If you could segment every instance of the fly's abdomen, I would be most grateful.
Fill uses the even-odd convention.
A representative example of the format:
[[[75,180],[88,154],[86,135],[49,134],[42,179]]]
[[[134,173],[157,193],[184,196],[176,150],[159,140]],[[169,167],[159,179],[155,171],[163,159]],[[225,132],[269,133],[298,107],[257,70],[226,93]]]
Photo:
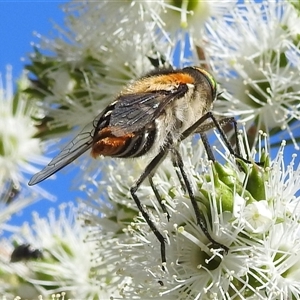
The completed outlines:
[[[91,155],[95,158],[100,155],[107,156],[123,158],[132,158],[141,156],[147,153],[153,145],[155,140],[156,132],[155,128],[147,129],[140,132],[134,133],[129,133],[119,136],[114,135],[114,131],[112,127],[105,127],[97,133],[94,137],[93,145],[92,146]]]

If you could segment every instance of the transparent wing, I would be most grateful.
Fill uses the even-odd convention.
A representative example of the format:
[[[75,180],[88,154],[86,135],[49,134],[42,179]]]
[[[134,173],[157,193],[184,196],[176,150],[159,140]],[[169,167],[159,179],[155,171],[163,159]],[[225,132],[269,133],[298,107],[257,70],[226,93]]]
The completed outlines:
[[[72,162],[81,155],[89,149],[92,145],[95,129],[102,114],[100,114],[94,121],[85,126],[81,132],[70,142],[69,142],[57,156],[51,160],[49,164],[42,170],[33,176],[27,185],[34,185],[44,180],[52,175]]]
[[[132,94],[120,96],[114,110],[111,115],[110,124],[114,134],[117,136],[121,136],[128,133],[135,132],[143,128],[152,121],[155,113],[160,103],[166,98],[162,95],[157,93],[140,93],[136,94]]]
[[[138,131],[154,121],[163,111],[168,104],[178,98],[183,96],[187,89],[187,85],[179,85],[176,90],[168,91],[163,90],[143,93],[130,94],[126,94],[118,97],[118,101],[111,115],[110,122],[113,132],[116,136],[120,136],[129,133]]]

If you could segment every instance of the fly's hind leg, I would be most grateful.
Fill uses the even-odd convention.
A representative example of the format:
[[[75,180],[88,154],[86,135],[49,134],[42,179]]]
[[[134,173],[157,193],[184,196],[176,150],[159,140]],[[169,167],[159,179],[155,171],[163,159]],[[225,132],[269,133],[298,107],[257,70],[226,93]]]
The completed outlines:
[[[143,172],[134,185],[130,188],[130,192],[139,210],[152,231],[160,243],[161,247],[161,255],[162,263],[166,263],[166,254],[165,239],[164,237],[157,228],[153,221],[151,219],[148,213],[145,208],[136,194],[137,190],[146,178],[149,177],[152,188],[157,198],[158,194],[158,201],[164,212],[166,211],[166,207],[164,205],[161,201],[161,198],[157,190],[154,186],[152,179],[154,173],[156,169],[164,159],[167,154],[167,150],[161,150],[152,160],[147,166]]]
[[[149,175],[148,178],[150,184],[154,193],[159,204],[163,212],[166,214],[168,221],[170,220],[170,216],[164,203],[163,202],[163,201],[160,194],[159,193],[153,181],[153,175]]]

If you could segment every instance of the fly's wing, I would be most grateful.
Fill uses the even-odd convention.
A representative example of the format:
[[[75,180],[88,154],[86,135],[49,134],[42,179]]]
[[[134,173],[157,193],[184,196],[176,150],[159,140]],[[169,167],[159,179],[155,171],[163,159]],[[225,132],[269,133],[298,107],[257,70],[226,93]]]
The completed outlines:
[[[169,103],[183,96],[188,89],[186,84],[180,84],[177,88],[171,91],[167,91],[165,90],[141,93],[129,94],[122,95],[118,97],[115,107],[111,114],[110,123],[113,134],[117,136],[121,136],[125,134],[139,131],[152,122],[160,115]]]
[[[34,185],[44,180],[52,175],[72,162],[81,155],[89,149],[92,145],[94,133],[97,125],[99,121],[103,114],[102,112],[101,114],[97,116],[95,120],[84,127],[82,131],[70,142],[69,142],[57,156],[51,160],[49,164],[42,170],[33,176],[27,185]]]

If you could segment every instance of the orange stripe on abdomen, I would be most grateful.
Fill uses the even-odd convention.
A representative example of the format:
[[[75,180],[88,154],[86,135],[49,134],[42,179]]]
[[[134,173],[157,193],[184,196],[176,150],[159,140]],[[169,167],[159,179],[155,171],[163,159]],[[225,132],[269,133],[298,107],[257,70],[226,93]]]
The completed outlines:
[[[134,133],[129,133],[122,136],[117,137],[113,135],[111,130],[108,126],[100,131],[95,135],[93,143],[91,152],[91,156],[94,158],[101,155],[106,156],[113,156],[119,153],[130,140],[134,137]]]

